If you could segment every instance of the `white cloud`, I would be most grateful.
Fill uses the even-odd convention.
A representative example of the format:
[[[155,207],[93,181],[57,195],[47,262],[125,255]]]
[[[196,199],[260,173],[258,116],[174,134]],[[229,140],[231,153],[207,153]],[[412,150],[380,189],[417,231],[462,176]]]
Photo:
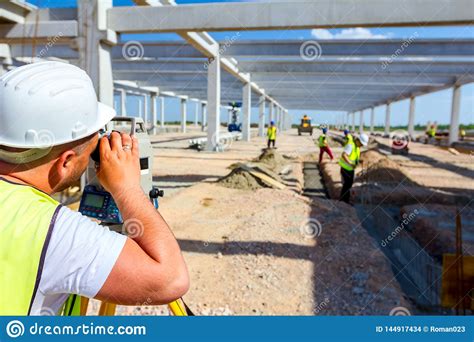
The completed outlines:
[[[388,38],[388,35],[378,34],[374,34],[368,29],[360,27],[356,27],[358,28],[354,28],[344,29],[338,33],[332,34],[329,30],[325,29],[313,29],[311,32],[312,36],[317,39],[384,39]]]

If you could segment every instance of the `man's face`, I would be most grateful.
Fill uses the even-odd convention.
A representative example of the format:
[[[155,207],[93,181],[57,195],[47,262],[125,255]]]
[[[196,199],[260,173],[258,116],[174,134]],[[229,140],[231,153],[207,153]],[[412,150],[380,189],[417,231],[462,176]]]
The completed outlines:
[[[79,180],[81,176],[86,170],[89,164],[90,156],[95,149],[98,143],[98,134],[95,134],[91,139],[80,146],[74,149],[74,154],[69,157],[65,162],[60,159],[57,161],[61,164],[57,166],[60,170],[58,174],[57,184],[55,188],[55,193],[64,190],[73,185]],[[70,151],[64,151],[65,155]]]

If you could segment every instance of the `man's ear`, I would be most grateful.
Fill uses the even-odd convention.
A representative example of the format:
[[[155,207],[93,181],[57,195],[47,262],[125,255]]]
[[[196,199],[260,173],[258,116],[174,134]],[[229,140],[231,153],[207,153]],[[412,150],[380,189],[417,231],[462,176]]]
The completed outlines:
[[[67,173],[71,171],[70,168],[74,167],[73,166],[71,161],[74,156],[76,156],[76,152],[72,150],[63,151],[56,161],[55,166],[57,175],[61,177],[61,178],[65,176],[66,174]]]

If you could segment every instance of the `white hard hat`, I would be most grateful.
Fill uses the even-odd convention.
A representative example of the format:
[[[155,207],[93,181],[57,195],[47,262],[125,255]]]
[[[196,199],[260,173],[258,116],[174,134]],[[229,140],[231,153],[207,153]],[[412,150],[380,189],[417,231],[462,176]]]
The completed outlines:
[[[75,141],[97,132],[115,116],[116,112],[113,108],[98,102],[92,81],[85,71],[73,65],[54,61],[48,61],[21,66],[3,75],[0,79],[0,146],[28,149],[42,149]]]
[[[360,133],[359,139],[361,143],[363,146],[367,146],[369,141],[369,138],[367,134],[363,133],[361,135]]]

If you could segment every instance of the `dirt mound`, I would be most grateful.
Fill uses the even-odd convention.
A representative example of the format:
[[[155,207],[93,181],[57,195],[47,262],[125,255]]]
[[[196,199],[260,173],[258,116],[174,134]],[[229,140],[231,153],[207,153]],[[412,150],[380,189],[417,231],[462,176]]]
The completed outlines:
[[[255,162],[259,162],[264,164],[270,169],[274,172],[279,173],[288,162],[283,155],[282,155],[275,150],[273,149],[265,149],[259,157],[254,160]]]
[[[398,183],[402,182],[406,185],[413,185],[413,183],[409,180],[407,175],[402,169],[397,162],[391,160],[386,157],[385,156],[377,160],[378,156],[376,156],[377,152],[369,151],[366,154],[366,158],[369,162],[363,162],[362,166],[363,166],[362,172],[357,176],[357,181],[364,182],[369,182],[394,183]],[[372,157],[378,161],[375,162],[371,162],[370,159]]]
[[[225,187],[230,188],[244,190],[255,190],[267,187],[264,183],[252,175],[247,171],[241,168],[236,167],[230,174],[220,179],[217,183]]]
[[[361,155],[360,160],[363,161],[364,164],[369,165],[376,163],[380,160],[382,159],[386,159],[387,157],[384,155],[375,150],[368,150],[361,152]]]

